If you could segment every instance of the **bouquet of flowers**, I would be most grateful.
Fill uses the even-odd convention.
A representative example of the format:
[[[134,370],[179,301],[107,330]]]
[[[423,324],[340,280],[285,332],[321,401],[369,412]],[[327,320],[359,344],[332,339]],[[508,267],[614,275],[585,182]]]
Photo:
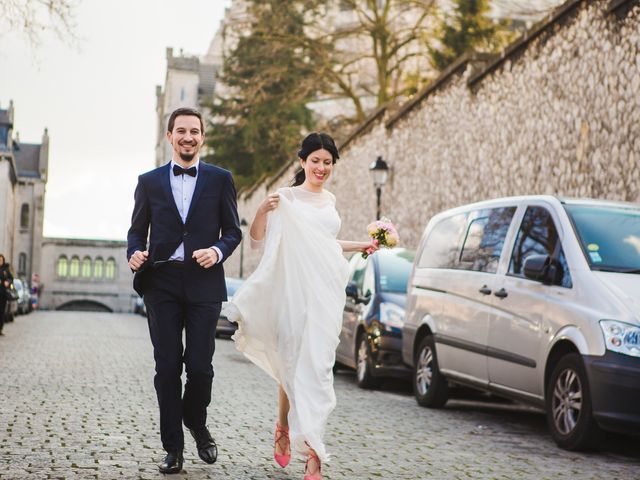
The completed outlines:
[[[399,242],[399,236],[395,227],[389,219],[384,217],[379,220],[371,223],[367,227],[367,233],[372,238],[375,245],[380,247],[391,248],[395,247]],[[362,253],[363,258],[367,258],[373,251],[372,249],[368,249]]]

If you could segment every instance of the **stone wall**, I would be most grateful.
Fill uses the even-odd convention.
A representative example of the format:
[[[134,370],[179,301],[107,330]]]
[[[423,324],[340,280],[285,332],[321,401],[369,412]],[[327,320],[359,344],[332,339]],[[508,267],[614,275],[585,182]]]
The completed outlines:
[[[430,217],[441,210],[480,200],[511,195],[549,194],[640,202],[640,6],[638,1],[604,1],[570,0],[495,59],[469,56],[459,60],[434,83],[393,114],[383,109],[346,141],[328,189],[336,194],[343,223],[340,239],[363,239],[366,224],[375,217],[375,193],[367,167],[381,154],[391,167],[391,176],[382,193],[382,213],[398,225],[404,247],[415,248]],[[240,213],[250,222],[258,202],[269,190],[264,182],[240,197]],[[272,185],[286,183],[292,175],[287,170],[269,181]],[[245,259],[244,268],[248,272],[257,264],[253,256]]]

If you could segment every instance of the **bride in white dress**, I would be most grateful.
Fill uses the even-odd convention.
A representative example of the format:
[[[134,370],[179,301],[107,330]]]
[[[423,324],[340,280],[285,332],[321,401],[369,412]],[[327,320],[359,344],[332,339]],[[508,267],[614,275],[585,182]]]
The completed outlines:
[[[325,133],[312,133],[304,139],[299,153],[301,168],[292,187],[282,188],[267,197],[259,207],[250,230],[252,248],[265,248],[259,266],[233,297],[239,327],[234,337],[238,350],[280,383],[279,417],[276,427],[274,451],[275,460],[283,467],[289,463],[291,452],[307,457],[304,480],[321,479],[321,465],[328,457],[323,441],[328,416],[336,405],[332,369],[339,340],[348,274],[348,264],[342,253],[377,249],[371,241],[362,242],[340,241],[336,239],[342,223],[335,207],[335,196],[323,188],[339,155],[333,139]]]

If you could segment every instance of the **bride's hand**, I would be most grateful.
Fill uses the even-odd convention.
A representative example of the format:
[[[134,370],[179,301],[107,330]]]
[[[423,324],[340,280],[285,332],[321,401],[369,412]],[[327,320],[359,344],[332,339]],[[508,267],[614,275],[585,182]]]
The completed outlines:
[[[374,239],[368,242],[363,242],[363,246],[361,250],[364,253],[368,253],[366,254],[370,255],[376,252],[380,247],[379,248],[379,243],[377,239]]]
[[[265,214],[277,208],[279,204],[280,196],[278,193],[273,193],[268,195],[265,199],[260,205],[258,209],[261,213]]]

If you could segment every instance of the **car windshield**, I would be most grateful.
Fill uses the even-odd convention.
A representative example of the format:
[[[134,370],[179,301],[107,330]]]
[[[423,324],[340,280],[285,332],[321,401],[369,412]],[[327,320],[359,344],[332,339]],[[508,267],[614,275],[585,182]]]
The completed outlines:
[[[404,249],[394,249],[392,250],[379,252],[378,256],[380,268],[380,283],[381,291],[393,293],[406,293],[407,289],[408,278],[412,268],[415,252]]]
[[[592,270],[608,271],[628,273],[640,273],[640,208],[598,205],[564,205],[573,221],[579,238]]]
[[[226,279],[226,283],[227,291],[228,296],[232,296],[234,295],[236,290],[242,285],[243,281],[243,280],[232,278],[227,277]]]

